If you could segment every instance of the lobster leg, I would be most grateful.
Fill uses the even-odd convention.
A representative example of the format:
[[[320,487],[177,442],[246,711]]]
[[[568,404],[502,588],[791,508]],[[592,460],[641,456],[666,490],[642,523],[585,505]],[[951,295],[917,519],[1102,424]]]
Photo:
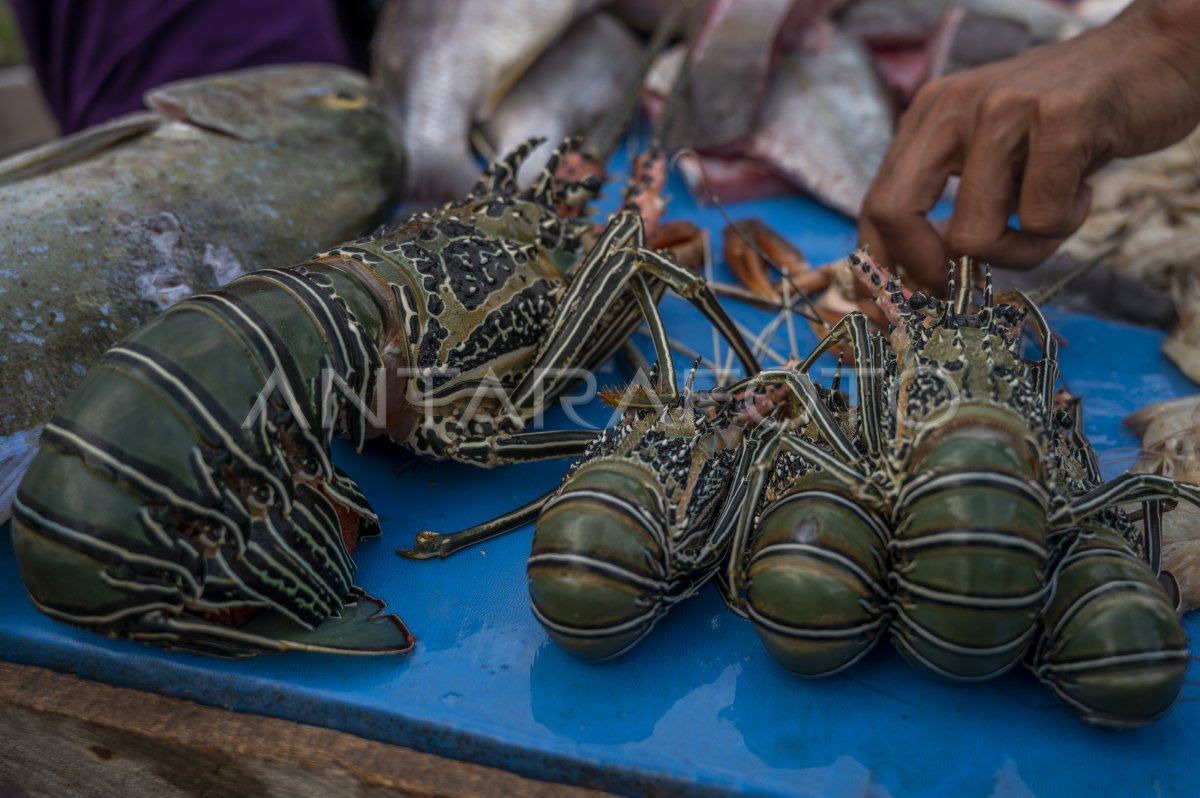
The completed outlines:
[[[514,433],[492,436],[475,440],[468,440],[459,444],[457,452],[462,461],[475,461],[488,466],[553,459],[578,457],[595,437],[596,432],[588,430],[555,430]]]
[[[1049,519],[1051,526],[1057,527],[1077,524],[1091,514],[1107,507],[1128,502],[1170,499],[1182,499],[1200,507],[1200,487],[1175,481],[1167,477],[1149,474],[1126,473],[1076,498],[1053,512]]]
[[[547,344],[540,352],[529,372],[513,392],[512,401],[517,408],[534,408],[545,396],[550,396],[572,377],[572,368],[581,363],[589,343],[595,336],[594,324],[624,296],[633,277],[642,274],[655,278],[695,305],[728,341],[749,373],[757,372],[758,365],[755,357],[703,279],[665,257],[645,247],[642,221],[636,213],[626,211],[615,216],[571,280],[571,285],[559,308],[554,325],[547,334]]]
[[[489,462],[504,460],[515,462],[566,456],[579,457],[596,436],[591,432],[583,430],[523,433],[495,437],[482,441],[461,445],[459,454],[469,457],[474,448],[478,458],[491,458]],[[535,519],[549,499],[557,492],[557,488],[524,505],[488,521],[451,534],[441,534],[427,531],[419,533],[412,548],[396,550],[398,554],[409,559],[445,558],[462,549],[515,530]],[[633,274],[633,290],[651,331],[661,372],[660,385],[672,399],[676,398],[675,375],[666,334],[650,288],[641,274]]]
[[[491,539],[513,531],[536,519],[545,504],[557,491],[557,487],[519,507],[485,522],[452,534],[442,534],[426,531],[419,533],[411,549],[399,549],[395,552],[406,559],[443,559],[465,548]]]
[[[853,482],[862,476],[856,469],[845,464],[859,464],[863,458],[823,403],[812,380],[808,375],[788,369],[763,370],[753,377],[738,384],[731,390],[736,393],[746,389],[775,384],[782,384],[791,397],[809,416],[819,429],[822,438],[834,451],[836,457],[814,446],[814,462],[836,475],[844,476]]]
[[[856,381],[864,440],[869,456],[878,456],[881,452],[883,433],[879,412],[880,402],[878,397],[879,379],[882,372],[882,340],[870,334],[867,317],[861,313],[855,312],[846,315],[837,323],[798,369],[802,373],[807,374],[820,356],[843,340],[849,338],[855,357],[855,362],[860,364]]]

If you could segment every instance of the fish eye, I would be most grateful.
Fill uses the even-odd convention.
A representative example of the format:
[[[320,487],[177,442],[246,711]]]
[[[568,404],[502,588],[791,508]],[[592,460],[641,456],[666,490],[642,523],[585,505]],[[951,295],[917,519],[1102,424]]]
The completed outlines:
[[[318,102],[327,107],[343,110],[358,110],[364,108],[368,101],[367,95],[343,88],[324,95],[319,98]]]

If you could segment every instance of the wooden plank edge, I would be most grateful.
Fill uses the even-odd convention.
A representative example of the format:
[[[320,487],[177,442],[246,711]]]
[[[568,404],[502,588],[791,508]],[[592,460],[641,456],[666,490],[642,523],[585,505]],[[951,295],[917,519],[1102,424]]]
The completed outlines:
[[[303,796],[371,796],[375,798],[491,798],[496,795],[535,798],[599,798],[610,793],[526,778],[503,770],[455,760],[308,725],[209,707],[184,700],[99,683],[44,669],[0,662],[0,796],[181,796],[208,795]]]

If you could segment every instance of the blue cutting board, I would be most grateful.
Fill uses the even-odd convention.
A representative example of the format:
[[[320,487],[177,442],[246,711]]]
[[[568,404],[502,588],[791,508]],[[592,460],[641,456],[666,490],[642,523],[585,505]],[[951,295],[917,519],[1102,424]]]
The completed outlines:
[[[817,681],[801,681],[774,664],[747,623],[728,612],[711,586],[673,611],[642,644],[617,661],[598,664],[576,661],[551,644],[528,609],[524,570],[530,527],[442,562],[408,562],[392,553],[422,530],[453,531],[526,501],[556,485],[568,463],[557,461],[485,471],[459,465],[425,463],[383,443],[358,456],[339,442],[336,459],[358,481],[383,519],[384,537],[360,545],[358,582],[404,617],[420,641],[407,657],[359,658],[291,654],[231,662],[115,642],[52,621],[33,610],[20,585],[7,532],[0,537],[0,658],[229,708],[313,724],[550,780],[595,786],[629,794],[904,796],[1188,796],[1200,793],[1200,774],[1187,754],[1191,730],[1200,730],[1200,688],[1192,681],[1170,715],[1144,730],[1116,733],[1090,728],[1075,718],[1026,672],[1019,670],[984,685],[948,685],[910,668],[886,643],[844,675]],[[1073,393],[1085,397],[1087,430],[1110,477],[1130,464],[1136,441],[1120,420],[1141,405],[1193,392],[1193,387],[1159,353],[1160,333],[1051,311],[1051,322],[1069,343],[1062,353],[1062,371]],[[761,216],[819,263],[841,256],[855,244],[852,224],[810,201],[795,196],[730,206],[733,217]],[[707,355],[713,352],[709,328],[689,305],[669,296],[661,304],[669,333]],[[723,220],[715,210],[696,208],[679,182],[672,181],[671,216],[689,218],[711,230],[718,247],[717,279],[731,280],[718,253]],[[757,331],[774,315],[727,301],[734,316]],[[584,422],[603,425],[609,412],[595,401],[579,409]],[[601,386],[620,383],[624,375],[611,364],[597,376]],[[800,350],[816,343],[806,325],[796,325]],[[549,427],[572,425],[560,410],[547,415]],[[773,347],[786,354],[789,340],[781,328]]]

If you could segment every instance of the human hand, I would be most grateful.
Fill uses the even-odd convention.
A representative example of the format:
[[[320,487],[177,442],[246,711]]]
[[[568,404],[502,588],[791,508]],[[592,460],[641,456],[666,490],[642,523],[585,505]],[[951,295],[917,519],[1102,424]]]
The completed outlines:
[[[882,265],[902,265],[918,283],[944,285],[948,260],[964,253],[1005,267],[1030,268],[1048,257],[1086,219],[1091,197],[1085,178],[1109,160],[1155,151],[1179,140],[1200,122],[1200,4],[1189,0],[1138,0],[1112,23],[1063,42],[1036,48],[1015,58],[933,81],[922,88],[901,120],[895,140],[865,200],[859,228],[860,238]],[[954,213],[947,223],[936,227],[926,219],[952,174],[961,176]],[[1012,213],[1018,214],[1020,230],[1007,225]]]

